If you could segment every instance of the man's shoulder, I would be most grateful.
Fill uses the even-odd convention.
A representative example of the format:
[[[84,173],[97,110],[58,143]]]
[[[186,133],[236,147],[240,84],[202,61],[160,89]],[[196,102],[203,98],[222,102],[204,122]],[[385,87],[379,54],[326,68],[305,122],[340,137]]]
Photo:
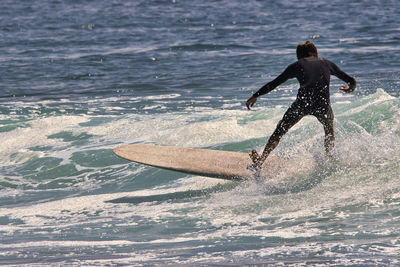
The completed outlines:
[[[319,59],[325,63],[332,65],[335,65],[333,62],[325,58],[321,58]]]
[[[329,60],[324,58],[321,58],[321,59],[324,63],[325,64],[331,69],[335,69],[338,68],[336,64]]]
[[[294,62],[290,64],[289,64],[287,68],[290,69],[298,68],[296,67],[300,65],[301,65],[299,61],[300,60],[298,60]]]

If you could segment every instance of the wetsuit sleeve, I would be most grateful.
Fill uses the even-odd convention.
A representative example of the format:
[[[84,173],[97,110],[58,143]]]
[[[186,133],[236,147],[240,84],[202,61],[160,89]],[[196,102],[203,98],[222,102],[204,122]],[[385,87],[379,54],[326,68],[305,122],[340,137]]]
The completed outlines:
[[[327,60],[325,61],[328,62],[330,71],[331,74],[337,77],[345,82],[349,85],[350,89],[354,90],[356,86],[356,81],[355,79],[344,72],[335,64],[334,63]]]
[[[297,64],[293,63],[286,68],[285,71],[276,78],[262,87],[257,92],[253,94],[253,97],[257,97],[268,93],[274,89],[281,84],[288,80],[288,79],[296,77]]]

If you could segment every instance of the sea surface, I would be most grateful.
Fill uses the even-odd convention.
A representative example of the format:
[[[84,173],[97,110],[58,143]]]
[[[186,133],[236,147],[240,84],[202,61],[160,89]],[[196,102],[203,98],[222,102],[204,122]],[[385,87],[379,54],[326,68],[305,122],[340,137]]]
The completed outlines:
[[[181,0],[0,0],[0,264],[10,266],[345,266],[400,266],[400,2],[396,0],[308,0],[302,1],[280,0],[221,0],[217,1]],[[335,114],[336,148],[334,161],[325,162],[322,127],[314,117],[306,117],[285,136],[273,154],[280,157],[312,159],[316,167],[298,174],[281,171],[268,180],[229,181],[179,173],[150,167],[126,161],[113,154],[112,149],[120,144],[153,144],[248,152],[253,148],[261,150],[285,111],[296,96],[298,84],[295,79],[286,82],[267,95],[261,97],[250,112],[245,107],[246,99],[296,60],[295,51],[297,44],[307,40],[314,41],[321,56],[334,62],[343,70],[357,79],[358,87],[352,95],[336,90],[344,83],[333,76],[331,82],[331,102]]]

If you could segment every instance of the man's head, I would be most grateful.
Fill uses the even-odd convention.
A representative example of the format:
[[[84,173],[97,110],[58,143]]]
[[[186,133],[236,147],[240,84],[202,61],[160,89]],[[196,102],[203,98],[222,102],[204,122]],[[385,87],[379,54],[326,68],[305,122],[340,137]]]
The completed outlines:
[[[318,54],[316,46],[310,41],[305,41],[307,42],[300,43],[297,47],[296,52],[298,60],[299,59],[312,56],[314,57],[318,57]]]

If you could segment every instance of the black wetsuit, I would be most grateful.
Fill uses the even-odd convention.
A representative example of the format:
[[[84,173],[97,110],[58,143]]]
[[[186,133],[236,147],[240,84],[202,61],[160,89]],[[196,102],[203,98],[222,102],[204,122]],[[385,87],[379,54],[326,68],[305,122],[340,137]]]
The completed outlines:
[[[340,68],[330,61],[322,58],[312,57],[302,58],[287,67],[286,70],[275,79],[264,86],[252,96],[257,97],[267,93],[286,81],[291,78],[296,78],[300,84],[296,100],[287,111],[275,130],[275,134],[282,135],[284,134],[305,115],[314,115],[324,126],[333,122],[333,113],[330,104],[330,94],[329,90],[330,74],[335,76],[354,87],[355,85],[355,79],[343,72]]]

